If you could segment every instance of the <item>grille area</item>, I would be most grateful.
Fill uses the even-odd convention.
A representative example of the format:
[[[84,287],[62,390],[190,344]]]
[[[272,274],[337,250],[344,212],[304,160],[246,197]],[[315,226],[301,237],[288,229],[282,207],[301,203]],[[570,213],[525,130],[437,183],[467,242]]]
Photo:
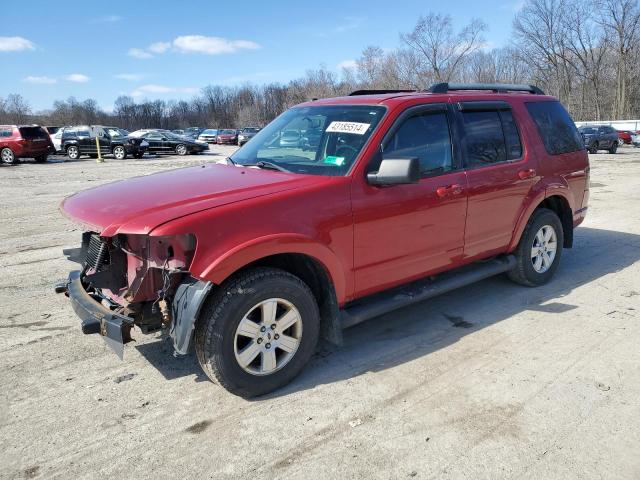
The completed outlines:
[[[97,272],[108,260],[108,248],[107,244],[103,242],[97,234],[93,234],[90,236],[85,263],[85,267],[95,269]]]

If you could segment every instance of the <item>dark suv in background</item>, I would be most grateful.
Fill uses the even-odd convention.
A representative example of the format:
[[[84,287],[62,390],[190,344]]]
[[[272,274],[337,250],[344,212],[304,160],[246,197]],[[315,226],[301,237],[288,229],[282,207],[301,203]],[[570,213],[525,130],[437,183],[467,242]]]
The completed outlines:
[[[607,150],[610,154],[615,154],[619,145],[619,140],[618,131],[612,127],[607,125],[585,125],[578,128],[578,130],[584,140],[584,144],[590,153],[597,153],[598,150]]]
[[[96,140],[96,136],[99,142],[101,155],[106,155],[113,154],[116,159],[125,159],[128,155],[132,155],[136,158],[141,158],[144,154],[148,146],[148,142],[141,138],[135,138],[130,136],[128,131],[116,127],[96,126],[78,126],[65,129],[62,135],[61,142],[61,150],[71,159],[77,159],[82,155],[88,155],[93,158],[98,157],[98,150]]]
[[[4,164],[15,164],[19,158],[34,158],[36,162],[42,162],[46,161],[48,155],[55,153],[55,149],[47,131],[42,127],[33,125],[29,126],[5,125],[0,125],[0,162]]]

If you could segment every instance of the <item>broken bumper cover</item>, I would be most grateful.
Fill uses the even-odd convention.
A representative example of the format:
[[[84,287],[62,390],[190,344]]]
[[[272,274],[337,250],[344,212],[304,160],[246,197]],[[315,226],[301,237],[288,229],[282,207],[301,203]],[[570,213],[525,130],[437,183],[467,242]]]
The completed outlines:
[[[119,358],[123,360],[124,344],[131,341],[130,331],[134,323],[132,318],[117,313],[106,307],[86,291],[82,283],[80,271],[71,271],[66,284],[56,286],[56,292],[66,294],[71,301],[72,308],[80,319],[83,333],[88,334],[100,334],[111,348],[115,351]]]

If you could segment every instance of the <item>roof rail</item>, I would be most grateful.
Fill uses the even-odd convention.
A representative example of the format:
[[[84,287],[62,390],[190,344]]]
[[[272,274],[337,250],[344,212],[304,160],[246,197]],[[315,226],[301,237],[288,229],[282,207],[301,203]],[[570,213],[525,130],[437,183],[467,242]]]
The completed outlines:
[[[403,93],[407,93],[416,92],[416,90],[401,89],[395,90],[397,89],[390,89],[368,90],[364,89],[362,90],[357,90],[350,93],[349,96],[371,95],[382,94]]]
[[[467,90],[483,90],[492,91],[496,93],[506,93],[510,91],[519,92],[526,92],[540,95],[544,95],[544,92],[539,88],[533,85],[517,84],[494,84],[472,83],[467,84],[461,83],[438,83],[431,86],[428,91],[432,93],[446,93],[450,91]]]

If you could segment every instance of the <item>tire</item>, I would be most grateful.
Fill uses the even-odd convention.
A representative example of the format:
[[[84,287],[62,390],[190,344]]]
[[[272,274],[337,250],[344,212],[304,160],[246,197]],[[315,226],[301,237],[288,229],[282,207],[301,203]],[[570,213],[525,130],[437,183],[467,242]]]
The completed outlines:
[[[34,157],[35,162],[39,163],[43,163],[46,162],[48,155],[44,154],[46,155],[42,155]]]
[[[271,268],[256,268],[238,274],[222,284],[211,296],[200,314],[195,332],[195,348],[198,360],[208,377],[234,394],[244,397],[252,397],[265,394],[285,385],[298,375],[314,352],[318,341],[320,321],[317,303],[309,287],[297,277],[282,270]],[[283,330],[275,325],[286,318],[299,319]],[[287,337],[287,350],[273,344],[282,342]],[[239,333],[240,324],[250,335]],[[269,312],[273,312],[272,320],[264,321]],[[243,354],[245,362],[243,367],[240,362]],[[267,308],[276,304],[277,309]]]
[[[122,146],[117,146],[113,148],[112,153],[117,160],[122,160],[126,159],[127,155],[126,149]]]
[[[595,142],[589,147],[588,152],[592,154],[596,154],[598,150],[599,144],[598,146],[598,142]]]
[[[80,155],[78,147],[74,145],[72,145],[68,147],[67,146],[66,153],[69,159],[74,160],[79,159]]]
[[[144,154],[145,153],[142,153],[138,152],[133,155],[135,159],[139,159],[143,158]]]
[[[618,142],[614,142],[610,148],[608,150],[609,154],[616,154],[618,147]]]
[[[17,163],[17,157],[16,159],[14,152],[9,148],[7,147],[0,150],[0,162],[3,164],[11,165]]]
[[[515,268],[508,272],[509,279],[522,285],[533,287],[545,284],[552,278],[559,264],[562,252],[564,236],[561,222],[556,213],[548,209],[541,208],[534,211],[526,226],[515,252],[517,264]],[[547,252],[552,252],[552,241],[555,236],[555,249],[549,265],[544,256],[544,251],[539,246],[537,251],[541,254],[534,257],[534,249],[540,242],[540,231],[544,235],[550,227],[553,231],[553,238],[544,241],[544,247]],[[552,256],[548,253],[548,258]]]
[[[180,156],[183,156],[187,154],[188,152],[187,148],[184,144],[180,144],[175,147],[175,153]]]

